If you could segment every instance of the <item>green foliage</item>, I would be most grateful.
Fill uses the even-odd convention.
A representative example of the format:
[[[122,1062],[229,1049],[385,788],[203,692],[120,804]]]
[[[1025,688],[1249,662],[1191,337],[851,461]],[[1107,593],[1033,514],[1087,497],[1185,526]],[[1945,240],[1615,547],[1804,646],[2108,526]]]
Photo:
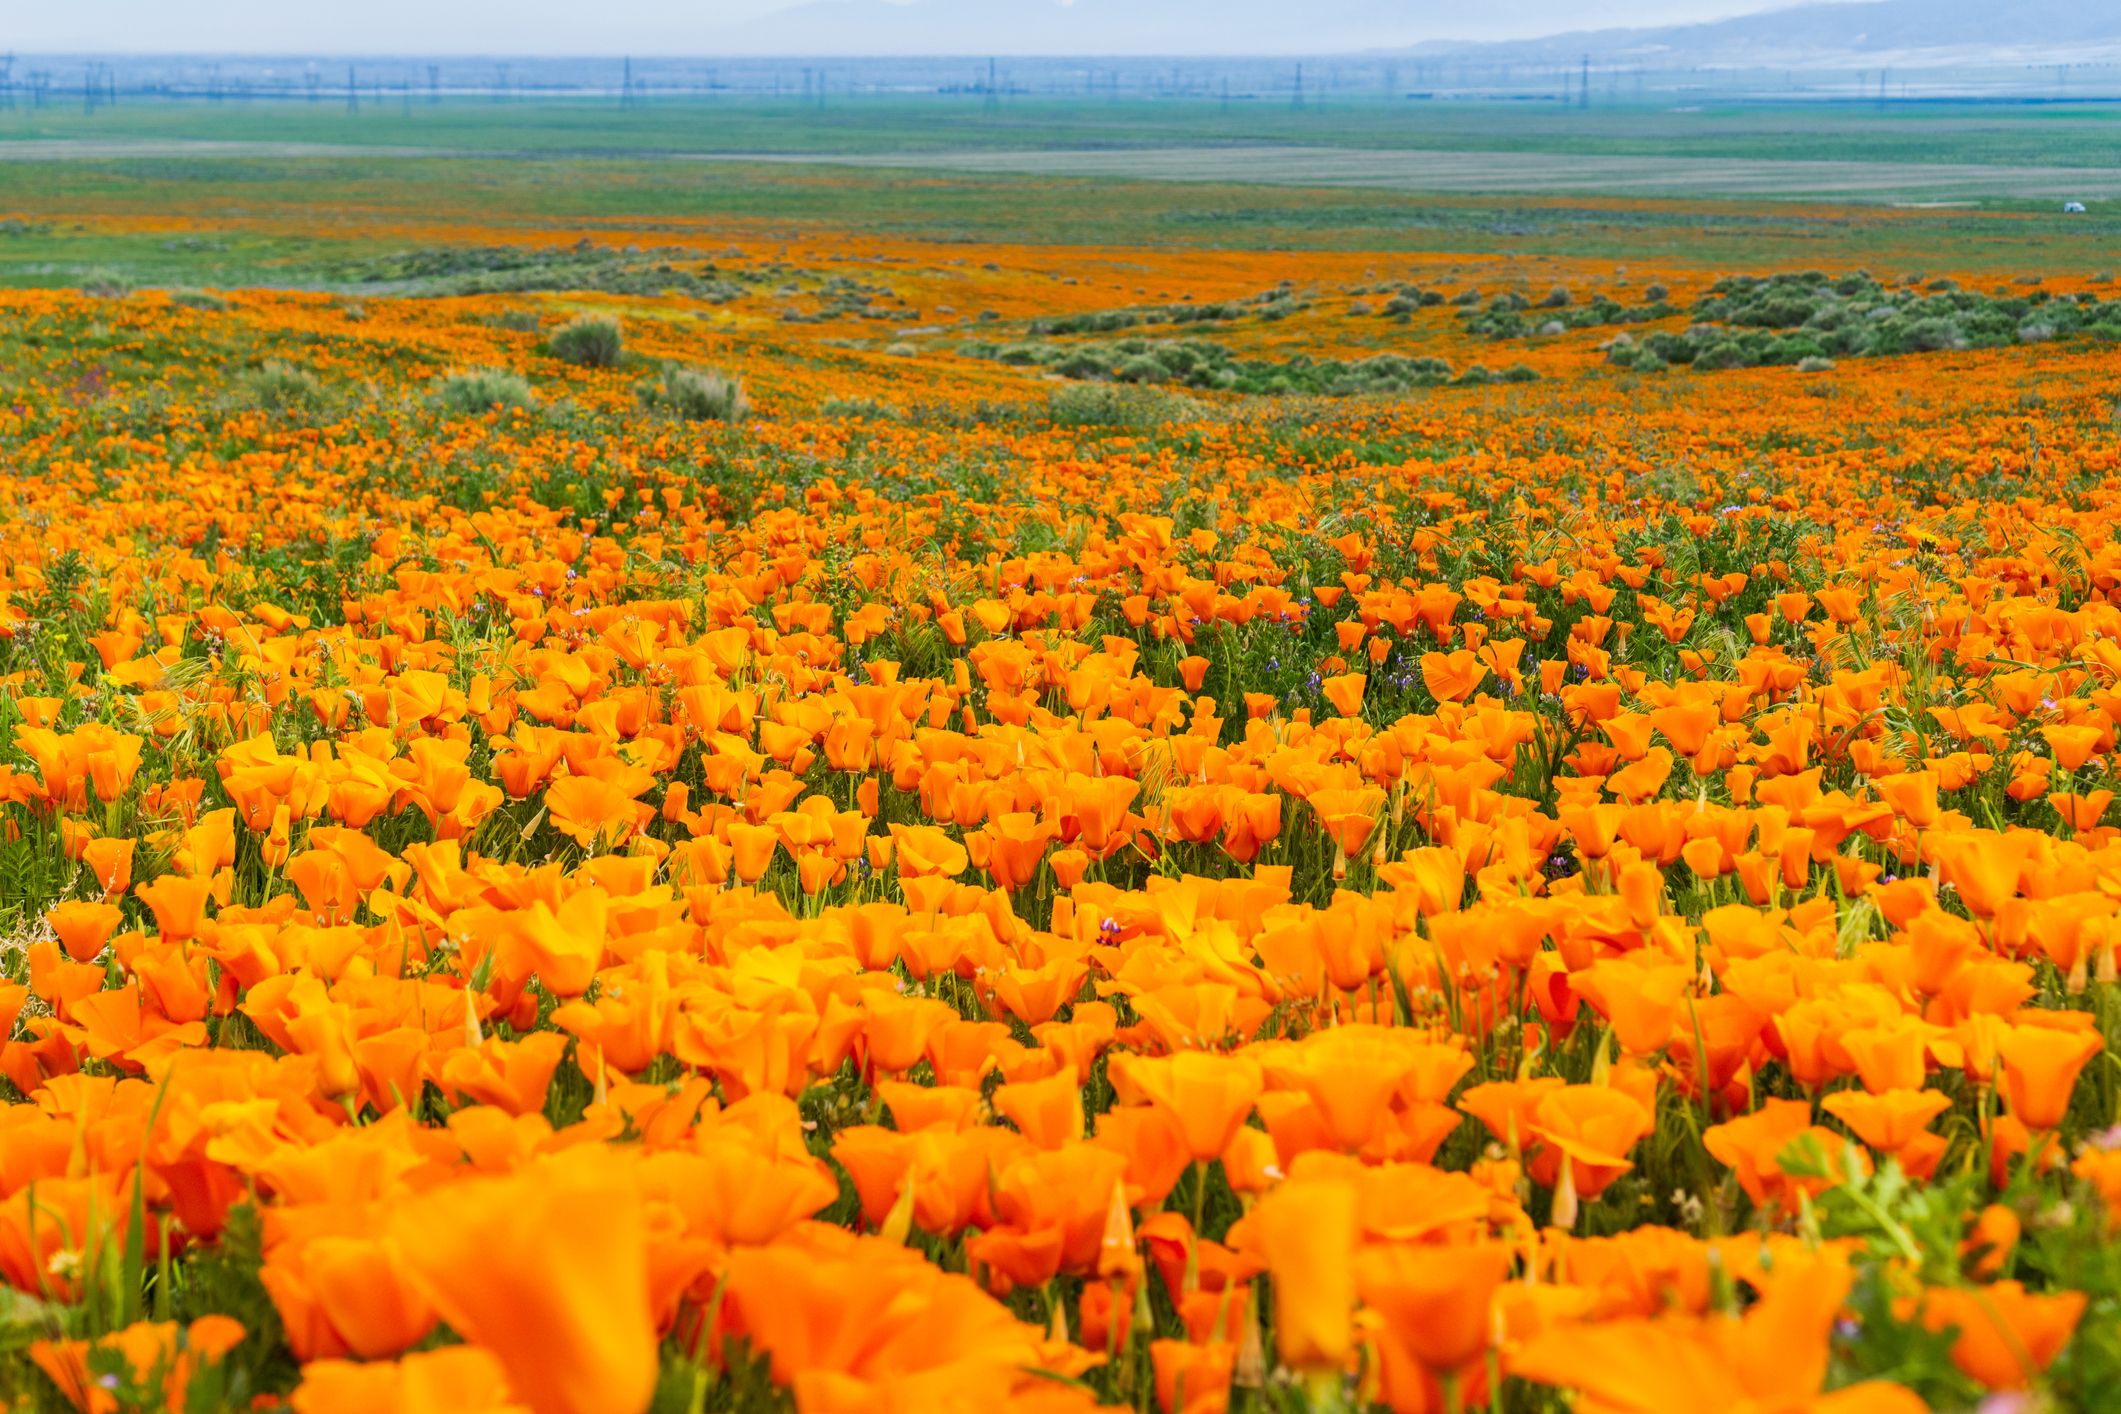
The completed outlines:
[[[1037,337],[1108,333],[1145,325],[1213,323],[1226,323],[1251,318],[1267,322],[1283,319],[1310,306],[1286,285],[1242,299],[1197,303],[1177,303],[1155,306],[1094,311],[1036,319],[1028,327],[1028,332]]]
[[[1202,415],[1201,405],[1179,396],[1148,388],[1104,385],[1086,385],[1055,389],[1048,397],[1047,415],[1055,427],[1134,429],[1148,431]]]
[[[1030,341],[998,346],[980,343],[965,346],[963,352],[1009,364],[1042,367],[1069,379],[1157,385],[1268,396],[1324,396],[1391,395],[1452,382],[1452,366],[1442,359],[1386,353],[1355,361],[1297,355],[1284,361],[1242,360],[1224,345],[1202,339],[1162,340],[1132,338],[1113,342],[1058,344]]]
[[[547,342],[547,352],[560,360],[583,367],[610,368],[617,367],[624,357],[623,332],[619,321],[610,315],[583,315],[575,318],[554,332]]]
[[[1536,312],[1528,313],[1531,307],[1523,295],[1512,292],[1495,296],[1485,308],[1470,307],[1460,315],[1467,333],[1493,340],[1517,339],[1548,331],[1551,326],[1560,325],[1560,332],[1598,327],[1644,323],[1669,317],[1674,311],[1659,298],[1637,306],[1624,305],[1602,293],[1583,304],[1576,304],[1565,288],[1557,287],[1539,303]]]
[[[535,246],[434,246],[332,262],[323,271],[331,284],[350,289],[435,296],[540,292],[597,292],[644,297],[672,293],[715,304],[741,297],[755,275],[725,271],[689,250],[659,249],[645,252],[597,245],[585,239],[562,250]]]
[[[264,1248],[264,1219],[256,1206],[244,1201],[230,1210],[224,1230],[214,1242],[201,1247],[172,1268],[167,1318],[186,1323],[209,1314],[228,1315],[243,1324],[247,1337],[226,1358],[221,1379],[233,1409],[246,1406],[252,1397],[282,1394],[294,1387],[300,1371],[287,1346],[279,1313],[260,1277]]]
[[[741,380],[710,370],[665,363],[654,380],[643,380],[635,389],[643,407],[689,421],[739,422],[748,414],[749,404]]]
[[[528,382],[519,375],[504,370],[488,369],[470,369],[447,374],[436,384],[435,395],[440,407],[450,413],[469,416],[479,415],[497,408],[525,408],[533,402],[533,394]]]
[[[243,403],[262,411],[277,413],[314,411],[324,403],[326,395],[324,383],[313,372],[278,358],[267,358],[258,367],[244,373],[237,381],[238,396]]]

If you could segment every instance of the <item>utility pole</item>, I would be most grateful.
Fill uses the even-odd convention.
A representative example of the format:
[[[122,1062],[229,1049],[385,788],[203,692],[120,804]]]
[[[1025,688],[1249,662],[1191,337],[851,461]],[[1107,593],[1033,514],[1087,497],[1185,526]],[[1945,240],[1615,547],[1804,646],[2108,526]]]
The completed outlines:
[[[633,105],[633,85],[630,56],[623,59],[621,96],[620,105],[622,109],[630,109]]]
[[[439,66],[431,63],[427,66],[429,105],[439,104]]]
[[[1303,66],[1300,61],[1295,65],[1292,106],[1301,110],[1304,104]]]
[[[1586,53],[1581,60],[1581,74],[1579,86],[1579,108],[1588,110],[1589,104],[1589,57]]]
[[[346,93],[347,111],[350,115],[358,113],[359,105],[357,79],[354,65],[348,64]]]

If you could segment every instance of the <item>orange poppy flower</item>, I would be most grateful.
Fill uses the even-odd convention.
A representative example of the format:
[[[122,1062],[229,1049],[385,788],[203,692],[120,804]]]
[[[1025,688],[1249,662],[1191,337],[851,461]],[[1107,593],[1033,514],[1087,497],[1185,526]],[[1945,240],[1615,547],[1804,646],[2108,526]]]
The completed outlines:
[[[1397,1245],[1365,1247],[1355,1258],[1356,1287],[1365,1305],[1382,1316],[1394,1338],[1432,1373],[1451,1376],[1480,1359],[1493,1338],[1492,1302],[1512,1263],[1506,1250],[1490,1245]]]
[[[406,1414],[522,1414],[531,1407],[512,1398],[506,1374],[492,1353],[478,1346],[449,1346],[407,1356],[396,1362],[359,1362],[333,1359],[308,1362],[302,1370],[302,1382],[288,1399],[296,1414],[363,1414],[384,1408]]]
[[[1273,1278],[1275,1301],[1275,1337],[1280,1361],[1298,1372],[1339,1372],[1354,1350],[1352,1312],[1356,1296],[1354,1251],[1357,1234],[1357,1199],[1353,1185],[1329,1179],[1288,1181],[1262,1198],[1254,1214],[1259,1252]]]
[[[1453,652],[1430,652],[1423,655],[1419,665],[1424,684],[1438,702],[1455,703],[1469,698],[1485,679],[1490,671],[1488,664],[1473,649],[1461,649]]]
[[[2019,1281],[2001,1281],[1984,1286],[1933,1288],[1920,1297],[1920,1320],[1931,1331],[1953,1330],[1957,1333],[1950,1353],[1955,1366],[1991,1391],[2028,1388],[2067,1345],[2088,1303],[2085,1294],[2074,1290],[2042,1295],[2027,1292]]]
[[[2058,1126],[2067,1112],[2077,1078],[2087,1061],[2101,1050],[2100,1037],[2092,1031],[2021,1025],[2011,1028],[1997,1047],[2002,1061],[2002,1087],[2014,1116],[2032,1130],[2049,1130]]]
[[[454,1330],[496,1355],[514,1392],[538,1414],[591,1414],[615,1408],[645,1408],[655,1385],[657,1340],[649,1300],[646,1223],[638,1190],[614,1157],[579,1151],[499,1179],[464,1181],[430,1193],[395,1214],[390,1231],[414,1281]]]
[[[122,919],[122,911],[110,904],[92,901],[70,901],[61,903],[48,910],[45,916],[68,956],[77,963],[89,963],[97,958]]]
[[[1111,1081],[1122,1099],[1147,1100],[1176,1122],[1196,1162],[1207,1162],[1220,1156],[1251,1111],[1265,1084],[1258,1064],[1247,1059],[1195,1051],[1183,1051],[1171,1057],[1149,1058],[1128,1055],[1114,1058]]]

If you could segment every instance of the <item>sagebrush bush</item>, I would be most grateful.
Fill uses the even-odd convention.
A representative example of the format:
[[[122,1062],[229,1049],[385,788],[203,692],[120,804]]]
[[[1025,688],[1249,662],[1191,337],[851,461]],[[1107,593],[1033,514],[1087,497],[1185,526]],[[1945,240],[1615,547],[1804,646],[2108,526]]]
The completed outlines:
[[[749,404],[741,381],[713,370],[690,368],[674,364],[665,365],[656,379],[643,381],[636,390],[644,407],[690,421],[739,422],[749,410]]]
[[[1915,321],[1907,327],[1902,339],[1903,347],[1910,351],[1927,352],[1967,348],[1967,340],[1955,322],[1940,317]]]
[[[1037,341],[1000,345],[975,341],[958,346],[962,354],[1020,366],[1041,367],[1068,379],[1166,385],[1206,391],[1226,391],[1263,396],[1346,396],[1401,393],[1450,381],[1451,365],[1438,358],[1385,353],[1351,361],[1300,354],[1282,361],[1240,359],[1228,347],[1208,339],[1132,339],[1062,345]]]
[[[1698,353],[1693,361],[1693,366],[1700,371],[1716,371],[1747,366],[1749,361],[1742,345],[1735,341],[1726,339],[1712,343]]]
[[[546,345],[552,356],[577,366],[603,368],[615,367],[621,362],[624,352],[623,332],[618,319],[605,315],[583,315],[571,320],[553,333]]]
[[[120,273],[109,269],[97,268],[81,272],[78,287],[81,292],[92,297],[107,299],[121,299],[130,294],[134,287],[133,280]]]
[[[435,394],[444,410],[463,415],[478,415],[498,407],[527,407],[533,400],[532,388],[524,378],[509,371],[493,369],[472,369],[453,372],[440,379]]]
[[[1194,401],[1140,385],[1087,383],[1054,390],[1049,396],[1047,409],[1050,422],[1059,427],[1110,427],[1152,429],[1183,418],[1187,413],[1199,411]]]
[[[265,411],[303,410],[315,408],[323,402],[325,394],[324,384],[313,372],[277,358],[268,358],[258,367],[243,375],[237,384],[243,401],[252,407]]]

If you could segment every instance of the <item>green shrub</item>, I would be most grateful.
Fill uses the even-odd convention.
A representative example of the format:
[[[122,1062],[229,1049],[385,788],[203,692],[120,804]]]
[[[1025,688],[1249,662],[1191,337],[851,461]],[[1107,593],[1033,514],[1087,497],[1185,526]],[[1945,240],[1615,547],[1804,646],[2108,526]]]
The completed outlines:
[[[108,299],[122,299],[131,293],[135,285],[129,278],[115,271],[102,268],[81,271],[78,287],[81,292],[92,297]]]
[[[280,359],[268,358],[258,367],[242,375],[237,388],[247,405],[268,412],[311,410],[321,405],[325,396],[324,385],[314,373]]]
[[[532,388],[521,376],[505,370],[487,369],[472,369],[453,372],[444,376],[436,386],[436,398],[445,411],[461,415],[475,416],[499,407],[528,407],[533,400]]]
[[[1055,427],[1152,429],[1200,414],[1199,406],[1188,399],[1143,386],[1087,383],[1054,390],[1048,397],[1048,418]]]
[[[1941,318],[1930,318],[1916,321],[1908,326],[1901,338],[1902,347],[1912,352],[1925,352],[1964,348],[1968,343],[1955,322]]]
[[[689,421],[718,421],[732,423],[742,420],[750,408],[741,381],[711,370],[666,364],[655,380],[645,380],[637,386],[637,393],[644,407]]]
[[[1050,365],[1055,372],[1072,379],[1091,379],[1106,376],[1109,365],[1093,350],[1086,348],[1071,351],[1055,350],[1061,356]]]
[[[554,357],[581,367],[608,368],[618,366],[623,356],[623,334],[618,319],[603,315],[584,315],[573,319],[554,332],[548,341],[547,350]]]
[[[1027,366],[1051,363],[1066,356],[1066,350],[1051,344],[1035,341],[1027,341],[1004,346],[991,356],[997,361],[1014,366]]]
[[[1719,339],[1700,351],[1693,360],[1693,366],[1700,371],[1716,371],[1744,367],[1749,361],[1742,345],[1731,339]]]
[[[1035,342],[1005,345],[968,343],[959,347],[963,354],[1024,366],[1041,367],[1071,380],[1109,381],[1272,396],[1347,396],[1396,393],[1442,384],[1451,378],[1451,365],[1440,359],[1386,353],[1352,361],[1298,355],[1283,362],[1239,359],[1226,347],[1209,339],[1131,339],[1063,345]]]

